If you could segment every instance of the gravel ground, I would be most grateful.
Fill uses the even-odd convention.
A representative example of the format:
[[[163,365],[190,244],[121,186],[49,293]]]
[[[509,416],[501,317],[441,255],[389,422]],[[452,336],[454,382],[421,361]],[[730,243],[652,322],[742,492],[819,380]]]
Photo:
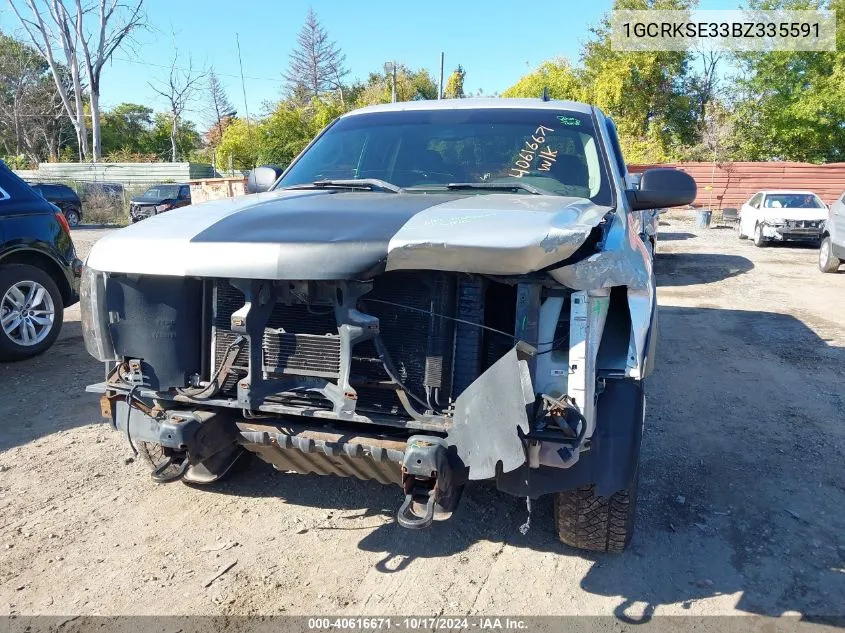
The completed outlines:
[[[365,482],[277,473],[257,460],[233,481],[205,489],[151,483],[145,464],[128,460],[128,447],[100,420],[97,399],[83,387],[102,378],[102,368],[83,352],[78,307],[67,310],[63,335],[47,354],[31,361],[0,366],[0,575],[0,614],[469,614],[610,614],[645,619],[654,614],[844,614],[845,606],[845,482],[843,472],[845,413],[845,273],[824,276],[817,271],[815,249],[787,246],[758,249],[728,229],[697,230],[685,219],[663,223],[656,262],[661,309],[658,366],[650,380],[637,529],[630,551],[620,556],[588,556],[557,543],[552,531],[551,502],[542,502],[525,537],[517,529],[525,519],[525,503],[482,485],[470,488],[452,520],[418,533],[398,529],[392,517],[401,500],[399,490]],[[106,229],[78,229],[73,234],[82,257]],[[212,575],[233,563],[233,567],[206,588]]]

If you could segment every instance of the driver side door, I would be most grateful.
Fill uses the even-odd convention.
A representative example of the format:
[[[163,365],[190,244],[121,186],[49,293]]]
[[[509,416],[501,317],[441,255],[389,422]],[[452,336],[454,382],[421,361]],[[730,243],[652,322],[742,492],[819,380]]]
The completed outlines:
[[[739,230],[740,236],[751,236],[756,224],[758,212],[762,204],[764,196],[763,192],[759,192],[751,197],[747,202],[743,204],[740,210],[740,225]]]

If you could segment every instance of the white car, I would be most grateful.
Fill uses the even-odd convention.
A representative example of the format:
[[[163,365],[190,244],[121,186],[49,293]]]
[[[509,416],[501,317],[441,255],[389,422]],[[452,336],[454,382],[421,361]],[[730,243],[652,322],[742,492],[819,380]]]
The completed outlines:
[[[752,196],[740,209],[739,236],[741,240],[751,236],[756,246],[762,247],[773,241],[800,241],[818,243],[821,237],[822,226],[827,218],[828,208],[817,195],[811,191],[793,190],[770,190],[759,192]]]

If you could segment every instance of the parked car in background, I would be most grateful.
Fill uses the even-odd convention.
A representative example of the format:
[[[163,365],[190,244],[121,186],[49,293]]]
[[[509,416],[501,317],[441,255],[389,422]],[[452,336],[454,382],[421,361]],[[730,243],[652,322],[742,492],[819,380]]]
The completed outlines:
[[[822,228],[819,255],[819,267],[822,272],[831,273],[837,271],[845,259],[845,192],[837,200],[830,205],[827,219]]]
[[[755,246],[762,247],[774,241],[798,241],[818,243],[821,237],[821,228],[827,217],[827,207],[814,192],[800,190],[771,190],[755,193],[740,209],[739,238],[744,239],[752,236]]]
[[[70,227],[75,227],[79,225],[82,219],[82,203],[78,195],[72,188],[67,185],[59,183],[31,183],[32,189],[47,201],[57,206],[64,214]]]
[[[63,323],[63,309],[78,302],[78,286],[82,263],[76,256],[68,221],[65,215],[18,177],[0,160],[0,360],[20,360],[37,355],[50,347],[58,335]]]
[[[154,215],[191,204],[191,196],[189,184],[182,183],[178,184],[162,184],[151,187],[141,195],[132,198],[129,207],[130,218],[133,223]]]

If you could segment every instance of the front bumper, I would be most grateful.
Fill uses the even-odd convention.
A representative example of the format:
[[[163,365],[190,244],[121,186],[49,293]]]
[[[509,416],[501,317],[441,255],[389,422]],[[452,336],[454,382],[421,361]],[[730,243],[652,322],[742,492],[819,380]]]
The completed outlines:
[[[132,221],[139,221],[157,214],[156,207],[148,205],[130,205],[129,214]]]
[[[777,241],[805,241],[809,242],[818,241],[821,236],[821,226],[809,227],[804,227],[781,225],[764,225],[763,230],[764,237]]]

